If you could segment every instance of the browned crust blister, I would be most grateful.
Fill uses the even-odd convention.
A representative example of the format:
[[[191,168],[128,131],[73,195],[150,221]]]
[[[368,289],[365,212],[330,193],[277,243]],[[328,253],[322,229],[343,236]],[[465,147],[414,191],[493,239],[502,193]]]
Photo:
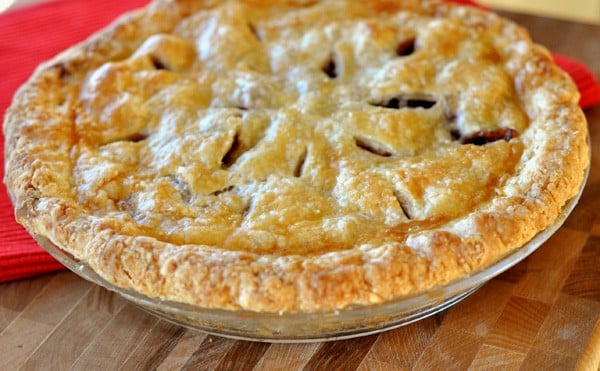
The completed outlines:
[[[374,304],[422,292],[478,271],[525,243],[555,220],[563,205],[579,191],[589,161],[585,118],[578,106],[579,95],[569,77],[555,66],[547,50],[532,43],[523,29],[489,12],[426,1],[374,1],[362,6],[382,17],[407,9],[413,12],[402,15],[412,25],[448,19],[466,26],[470,31],[493,33],[493,46],[472,52],[496,62],[489,70],[494,78],[498,65],[510,79],[506,91],[514,91],[514,104],[499,113],[521,127],[492,131],[483,123],[473,129],[468,117],[452,118],[453,110],[465,115],[486,115],[490,112],[462,105],[448,98],[443,117],[465,132],[462,145],[442,130],[421,135],[406,156],[422,156],[443,167],[446,162],[432,158],[436,152],[463,159],[469,171],[487,175],[487,194],[477,190],[454,206],[450,197],[436,203],[431,199],[439,195],[420,183],[424,177],[446,181],[444,172],[452,173],[453,168],[408,175],[384,164],[406,148],[408,142],[382,136],[381,132],[360,134],[362,121],[347,121],[358,134],[347,140],[357,147],[358,164],[375,158],[377,171],[355,166],[349,176],[335,168],[315,165],[316,147],[333,161],[350,152],[344,147],[331,149],[326,141],[304,146],[288,143],[284,152],[264,161],[287,158],[277,171],[289,171],[290,182],[268,179],[280,200],[251,199],[221,178],[214,178],[215,186],[206,192],[212,197],[227,197],[238,216],[226,216],[234,221],[213,228],[224,232],[213,236],[200,227],[201,234],[155,231],[148,220],[110,214],[110,208],[94,210],[99,201],[85,198],[84,186],[105,187],[81,169],[85,151],[97,137],[80,129],[90,119],[83,115],[81,85],[91,85],[92,73],[109,61],[117,62],[129,59],[151,35],[172,33],[181,28],[181,19],[196,17],[205,9],[222,7],[222,1],[162,1],[124,16],[83,43],[68,50],[43,65],[17,93],[4,121],[6,185],[15,203],[17,220],[33,235],[40,235],[87,264],[110,283],[155,297],[212,308],[278,312],[310,312],[340,309],[353,304]],[[347,223],[344,232],[323,232],[319,217],[309,208],[280,216],[276,227],[296,234],[288,236],[278,230],[277,238],[288,238],[283,242],[265,234],[244,234],[230,225],[260,226],[260,207],[292,199],[303,174],[314,177],[311,189],[328,195],[311,199],[305,193],[296,194],[302,204],[327,205],[333,192],[340,201],[339,212]],[[229,132],[221,172],[249,165],[243,152],[273,133],[256,124],[261,136],[245,138],[243,132]],[[178,203],[190,203],[202,185],[167,177],[161,184]],[[419,104],[426,97],[374,100],[367,94],[370,112],[364,119],[389,112],[383,106]],[[340,81],[355,67],[332,59],[323,61],[323,77]],[[295,7],[326,6],[348,11],[341,1],[280,1],[278,11],[285,8],[293,15]],[[302,27],[316,20],[299,11],[296,17],[282,17],[281,24],[269,23],[270,27]],[[129,198],[110,204],[138,216],[141,202],[131,195],[142,186],[134,183]],[[265,1],[246,1],[255,14],[274,12]],[[306,113],[335,112],[315,101],[307,101]],[[451,182],[448,188],[469,189],[470,175],[458,169],[455,176],[465,176],[465,182]],[[430,150],[418,141],[427,135],[431,143],[442,143],[448,150]],[[386,43],[387,29],[370,25],[377,42]],[[176,68],[159,59],[152,59],[155,69]],[[473,138],[490,133],[482,141],[499,141],[477,147]],[[489,151],[496,151],[504,164],[486,160]],[[305,228],[296,215],[301,212],[314,223]],[[429,109],[420,107],[418,113],[400,113],[407,121]],[[130,137],[135,154],[144,136]],[[384,188],[390,178],[399,185],[395,193]],[[235,124],[249,107],[239,107],[240,115],[226,119]],[[347,58],[345,46],[341,43],[333,51]],[[488,174],[487,169],[496,167],[509,173]],[[418,160],[407,159],[406,166],[418,168]],[[263,104],[257,95],[246,99],[253,104]],[[270,195],[271,190],[256,186],[260,195]],[[492,87],[480,80],[483,95]],[[381,115],[384,132],[391,124]],[[412,54],[405,44],[399,54]],[[323,127],[331,131],[331,124],[323,118]],[[250,29],[259,40],[261,29]],[[283,111],[289,120],[296,119],[289,111]],[[210,241],[228,241],[223,247]],[[332,11],[331,18],[346,18]],[[97,183],[85,184],[88,175]],[[258,58],[251,67],[261,69]],[[445,45],[442,54],[456,46]],[[325,180],[330,172],[338,178]],[[303,238],[309,246],[298,247]],[[472,198],[476,204],[465,206]]]

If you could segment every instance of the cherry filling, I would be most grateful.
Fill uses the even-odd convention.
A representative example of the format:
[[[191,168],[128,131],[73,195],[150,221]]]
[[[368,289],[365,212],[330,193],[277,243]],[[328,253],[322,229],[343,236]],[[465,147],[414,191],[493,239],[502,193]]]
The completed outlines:
[[[414,109],[418,108],[429,109],[436,105],[437,100],[432,97],[426,95],[417,97],[413,96],[412,97],[400,95],[400,96],[389,98],[391,99],[385,100],[372,102],[368,103],[373,106],[385,108],[390,109],[400,109],[405,108]]]
[[[160,70],[169,70],[167,64],[160,60],[161,59],[155,56],[150,56],[150,59],[155,69]]]
[[[379,102],[374,103],[370,103],[371,105],[390,109],[399,109],[401,108],[401,104],[399,99],[397,98],[393,98],[388,101],[379,103]]]
[[[414,53],[415,52],[416,40],[415,38],[413,38],[405,40],[398,44],[395,51],[397,56],[408,56]]]
[[[409,99],[405,101],[406,107],[411,108],[422,108],[427,109],[431,108],[436,104],[436,100],[416,99]]]
[[[226,187],[213,192],[211,195],[216,196],[217,196],[224,193],[229,192],[235,189],[235,185],[231,185],[231,186]]]
[[[461,144],[467,144],[482,145],[500,140],[504,140],[508,142],[512,139],[518,136],[518,132],[516,130],[508,128],[509,129],[500,129],[488,131],[480,131],[472,133],[466,136],[462,136],[459,138]]]
[[[322,70],[328,77],[333,79],[337,77],[338,76],[336,64],[333,58],[333,57],[329,59],[329,60],[322,68]]]
[[[124,140],[136,143],[145,140],[149,136],[143,133],[134,133],[125,138]]]

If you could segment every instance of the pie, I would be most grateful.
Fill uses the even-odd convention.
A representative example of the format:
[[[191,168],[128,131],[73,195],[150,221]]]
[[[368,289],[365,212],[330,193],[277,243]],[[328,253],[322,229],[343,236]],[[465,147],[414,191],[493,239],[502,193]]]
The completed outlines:
[[[357,305],[372,305],[421,293],[484,269],[521,246],[554,221],[564,205],[582,186],[589,158],[585,117],[578,107],[579,94],[570,78],[556,66],[547,50],[533,43],[524,29],[492,13],[438,1],[396,0],[359,1],[341,0],[156,0],[145,8],[122,16],[112,25],[39,67],[29,81],[18,91],[3,123],[6,140],[5,184],[14,201],[16,217],[34,237],[42,237],[90,267],[109,282],[150,297],[208,308],[280,313],[334,311]]]

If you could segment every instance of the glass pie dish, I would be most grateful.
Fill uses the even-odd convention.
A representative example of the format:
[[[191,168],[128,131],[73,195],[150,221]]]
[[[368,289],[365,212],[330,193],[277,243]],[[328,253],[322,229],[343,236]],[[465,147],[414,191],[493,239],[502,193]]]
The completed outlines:
[[[575,207],[582,193],[589,171],[588,166],[584,181],[577,194],[565,204],[554,222],[521,247],[514,250],[486,268],[463,278],[414,296],[404,297],[378,305],[354,306],[338,311],[314,313],[273,313],[208,309],[196,306],[146,297],[136,292],[118,287],[104,280],[87,265],[56,246],[43,236],[35,235],[35,239],[54,257],[72,271],[87,280],[119,294],[127,300],[150,313],[173,323],[219,336],[245,340],[272,342],[306,342],[344,339],[368,335],[385,331],[409,324],[447,309],[467,297],[488,281],[517,264],[536,250],[558,230]]]

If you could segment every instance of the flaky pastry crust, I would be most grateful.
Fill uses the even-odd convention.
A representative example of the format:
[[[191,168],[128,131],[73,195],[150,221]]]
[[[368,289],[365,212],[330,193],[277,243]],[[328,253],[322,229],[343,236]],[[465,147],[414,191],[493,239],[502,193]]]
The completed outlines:
[[[466,276],[493,263],[547,227],[580,188],[588,162],[587,129],[576,88],[543,47],[533,44],[524,29],[491,13],[436,1],[252,0],[227,1],[158,0],[141,10],[126,14],[109,27],[43,65],[19,91],[5,117],[6,185],[14,201],[18,221],[34,236],[42,236],[86,264],[111,283],[149,296],[211,308],[276,312],[312,312],[341,309],[354,304],[370,305],[422,292]]]

